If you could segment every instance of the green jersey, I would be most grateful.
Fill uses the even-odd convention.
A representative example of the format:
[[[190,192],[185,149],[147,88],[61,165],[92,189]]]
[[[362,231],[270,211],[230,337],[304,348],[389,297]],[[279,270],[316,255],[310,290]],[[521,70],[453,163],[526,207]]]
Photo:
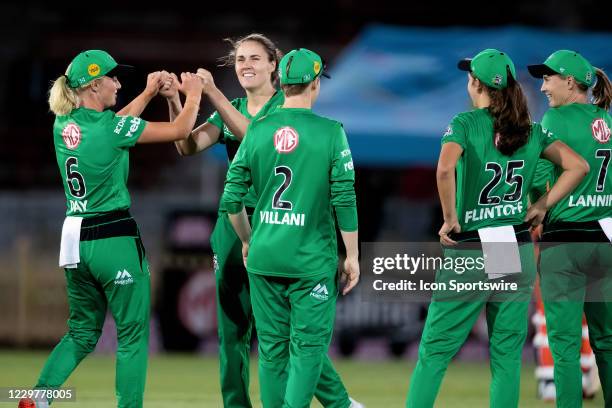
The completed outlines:
[[[219,138],[219,143],[225,144],[229,162],[231,163],[237,151],[241,141],[232,133],[224,122],[218,111],[214,111],[207,121],[223,131]],[[278,90],[265,105],[260,110],[254,117],[257,118],[266,115],[284,104],[284,93]],[[248,101],[246,97],[233,99],[231,103],[238,111],[248,119],[252,121],[255,118],[248,112]],[[244,203],[246,207],[254,208],[257,199],[253,190],[251,189],[244,199]],[[219,211],[225,211],[222,201],[219,206]]]
[[[594,105],[575,103],[548,110],[542,120],[542,126],[552,132],[557,138],[565,143],[585,159],[590,167],[590,171],[578,186],[549,211],[548,219],[550,223],[559,221],[580,222],[592,221],[612,216],[612,177],[607,177],[612,153],[612,144],[610,140],[610,130],[612,126],[612,117],[608,112]],[[545,186],[551,186],[561,174],[562,170],[543,158],[538,164],[538,176],[534,184],[536,188],[536,194],[545,191]]]
[[[243,207],[242,199],[251,184],[254,188],[258,199],[252,219],[252,232],[247,270],[251,273],[275,276],[296,277],[305,277],[336,270],[338,261],[335,223],[332,211],[333,206],[341,230],[349,232],[357,230],[357,219],[353,162],[344,130],[340,123],[314,114],[310,109],[281,108],[268,115],[252,122],[228,172],[223,199],[230,214],[239,213]]]
[[[63,183],[67,202],[67,216],[73,215],[87,217],[110,211],[129,208],[131,201],[126,185],[129,171],[129,148],[135,145],[145,127],[147,122],[137,117],[116,115],[113,111],[108,110],[101,112],[82,107],[72,110],[68,115],[56,116],[53,129],[56,157]]]
[[[455,116],[442,139],[442,143],[454,142],[460,145],[463,151],[456,168],[457,179],[456,196],[456,205],[459,222],[463,231],[469,231],[487,227],[521,224],[526,216],[528,200],[527,193],[530,189],[538,159],[543,151],[554,139],[551,134],[543,130],[539,124],[533,123],[527,143],[509,156],[503,155],[496,147],[494,141],[493,119],[487,109],[478,109]]]

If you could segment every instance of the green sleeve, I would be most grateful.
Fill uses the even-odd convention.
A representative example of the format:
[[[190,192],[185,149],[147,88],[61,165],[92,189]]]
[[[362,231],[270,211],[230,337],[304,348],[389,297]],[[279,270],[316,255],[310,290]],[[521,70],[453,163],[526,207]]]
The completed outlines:
[[[555,164],[541,157],[538,161],[529,194],[530,200],[532,203],[538,200],[541,196],[547,192],[554,183],[555,175]],[[557,113],[553,111],[548,111],[545,115],[541,126],[537,124],[533,124],[533,131],[538,139],[542,153],[550,144],[557,140],[556,134],[548,127],[544,126],[544,118],[551,125],[558,129],[564,124],[560,121],[554,121],[550,118]]]
[[[529,193],[530,201],[533,203],[539,199],[542,195],[546,193],[553,183],[554,175],[554,164],[546,159],[539,159],[536,168],[532,184]]]
[[[564,117],[555,109],[549,109],[544,115],[541,122],[542,130],[548,138],[554,139],[547,144],[549,144],[556,140],[567,140],[567,128]]]
[[[221,130],[218,142],[222,144],[226,143],[228,136],[235,138],[227,128],[220,114],[215,110],[210,116],[207,120],[207,122],[212,124]],[[236,109],[242,113],[241,109],[241,105],[243,102],[246,103],[246,98],[236,98],[230,102]]]
[[[330,178],[331,190],[331,202],[335,210],[340,230],[347,232],[352,232],[358,230],[358,222],[355,189],[354,191],[355,173],[351,152],[348,143],[346,135],[341,124],[337,124],[337,132],[333,140],[332,159],[332,165]]]
[[[114,141],[115,145],[121,148],[132,147],[136,144],[147,124],[147,122],[141,118],[127,115],[123,116],[112,113],[111,125],[112,133],[112,140]]]
[[[465,150],[466,148],[466,133],[465,128],[460,119],[459,116],[455,116],[452,120],[446,131],[443,136],[441,142],[442,145],[449,142],[454,142],[458,144]]]
[[[244,207],[243,198],[247,193],[252,182],[249,161],[249,139],[246,135],[242,143],[241,143],[235,156],[230,165],[225,182],[224,192],[221,201],[229,214],[235,214],[240,212]],[[249,133],[250,125],[247,129],[247,134]]]
[[[210,116],[207,120],[207,122],[212,124],[214,125],[221,130],[223,129],[224,123],[219,113],[215,110]]]

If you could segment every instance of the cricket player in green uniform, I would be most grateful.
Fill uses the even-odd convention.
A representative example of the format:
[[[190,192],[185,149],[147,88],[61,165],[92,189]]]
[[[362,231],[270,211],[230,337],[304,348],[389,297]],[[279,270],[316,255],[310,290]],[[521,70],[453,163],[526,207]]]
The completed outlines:
[[[579,53],[568,50],[559,50],[550,55],[543,63],[527,67],[532,75],[543,79],[541,91],[547,96],[550,108],[542,118],[542,125],[582,156],[590,165],[591,171],[573,191],[550,210],[544,228],[540,267],[542,296],[544,304],[549,344],[553,355],[557,407],[582,407],[582,375],[580,363],[580,350],[582,338],[582,315],[586,315],[590,343],[596,358],[606,407],[612,407],[612,248],[610,244],[612,216],[612,178],[607,176],[612,152],[611,132],[612,118],[609,112],[612,95],[612,85],[603,71],[595,68]],[[561,172],[551,163],[543,161],[539,166],[540,177],[536,186],[541,191],[548,181],[553,183]],[[587,96],[590,89],[595,103],[590,103]]]
[[[486,262],[460,274],[453,269],[442,268],[436,272],[436,282],[448,284],[453,279],[465,283],[497,283],[500,289],[482,289],[456,295],[443,291],[434,291],[420,345],[418,361],[411,378],[406,407],[433,407],[443,376],[450,361],[463,344],[481,311],[485,307],[489,334],[490,364],[492,376],[490,391],[490,407],[518,407],[522,347],[527,333],[527,312],[535,275],[535,264],[533,248],[528,231],[530,224],[538,224],[544,216],[545,211],[557,202],[581,180],[588,168],[581,158],[535,123],[531,122],[524,94],[516,79],[514,64],[505,53],[488,48],[471,59],[460,60],[458,68],[468,72],[468,93],[475,109],[455,116],[443,137],[437,172],[438,188],[445,221],[439,233],[445,257],[483,259],[484,244],[500,242],[490,239],[490,235],[504,236],[513,242],[503,249],[516,254],[516,269],[506,271],[501,278]],[[563,166],[564,172],[550,191],[528,209],[527,197],[538,159],[541,155]],[[463,249],[455,245],[467,242],[481,243],[483,249]]]
[[[270,39],[260,34],[250,34],[232,43],[232,50],[226,58],[226,64],[235,66],[236,75],[247,96],[229,101],[215,85],[211,74],[202,68],[197,71],[205,80],[205,93],[216,109],[204,124],[193,130],[189,139],[175,143],[180,155],[191,155],[206,149],[216,143],[225,144],[229,163],[233,160],[249,122],[255,117],[261,117],[275,110],[285,102],[284,93],[274,88],[279,76],[277,69],[282,53]],[[225,407],[252,407],[249,392],[249,358],[253,323],[253,318],[247,273],[242,260],[240,241],[230,223],[225,206],[220,202],[218,217],[211,239],[214,254],[217,297],[217,312],[221,390]],[[351,402],[344,386],[330,360],[326,356],[320,380],[315,391],[316,398],[327,408],[343,408],[349,406]],[[244,198],[244,204],[248,215],[252,215],[257,198],[252,187]],[[171,117],[180,112],[180,101],[176,92],[176,98],[169,99]]]
[[[332,333],[338,289],[336,232],[332,209],[336,214],[347,253],[343,271],[348,282],[343,291],[347,293],[356,285],[359,275],[357,236],[357,221],[353,164],[345,133],[340,123],[314,114],[311,109],[319,93],[323,64],[317,53],[300,48],[285,55],[279,65],[280,82],[285,94],[285,101],[282,107],[252,122],[229,169],[224,194],[222,199],[234,228],[242,243],[242,251],[249,277],[252,305],[259,342],[259,372],[263,407],[309,407],[324,366]],[[243,200],[252,185],[258,196],[252,219],[253,226],[252,235]]]
[[[171,78],[165,73],[157,72],[149,75],[145,91],[117,114],[109,109],[116,104],[117,92],[122,86],[116,77],[125,66],[120,66],[106,51],[90,50],[78,54],[72,61],[65,74],[57,79],[50,90],[49,105],[56,117],[53,129],[55,151],[67,201],[67,216],[63,226],[59,265],[65,268],[69,308],[68,332],[54,349],[41,372],[35,388],[56,389],[62,385],[84,357],[94,350],[101,333],[107,309],[112,313],[117,328],[118,344],[116,368],[116,394],[119,407],[142,407],[147,365],[150,303],[150,274],[138,227],[129,212],[130,197],[126,186],[129,168],[129,149],[137,143],[169,142],[185,138],[193,127],[198,113],[203,83],[197,75],[183,73],[181,89],[186,95],[185,108],[173,123],[151,123],[138,117],[151,99],[170,84]],[[47,401],[43,399],[37,401],[37,407],[47,406]]]

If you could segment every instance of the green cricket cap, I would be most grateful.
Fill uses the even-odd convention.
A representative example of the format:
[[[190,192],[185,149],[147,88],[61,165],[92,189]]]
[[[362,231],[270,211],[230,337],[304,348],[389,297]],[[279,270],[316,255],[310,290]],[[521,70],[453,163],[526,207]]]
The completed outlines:
[[[73,59],[66,75],[68,84],[72,88],[76,88],[84,85],[97,78],[104,76],[118,76],[133,68],[133,66],[118,64],[112,56],[103,50],[88,50],[80,53]]]
[[[281,85],[302,84],[306,84],[311,82],[321,75],[328,78],[331,78],[325,71],[325,64],[319,55],[314,52],[304,48],[300,48],[291,51],[282,58],[279,65],[279,75]]]
[[[545,75],[555,75],[572,76],[578,82],[590,87],[595,83],[596,73],[594,68],[589,61],[577,52],[569,50],[558,50],[551,54],[542,64],[528,65],[528,70],[533,77],[541,78]]]
[[[485,49],[472,58],[466,58],[458,62],[458,69],[470,72],[477,78],[488,86],[497,89],[502,89],[508,87],[508,68],[513,79],[516,81],[516,73],[514,64],[507,54],[495,49]]]

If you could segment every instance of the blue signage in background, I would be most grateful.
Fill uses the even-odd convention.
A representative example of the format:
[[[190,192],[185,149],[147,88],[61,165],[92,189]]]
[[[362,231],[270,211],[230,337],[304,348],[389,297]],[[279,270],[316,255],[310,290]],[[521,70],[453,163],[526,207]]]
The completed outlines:
[[[466,73],[458,70],[456,66],[458,59],[473,56],[482,49],[495,48],[507,52],[514,61],[519,78],[529,99],[533,119],[538,122],[548,106],[539,90],[541,81],[531,77],[525,68],[527,64],[541,63],[556,49],[570,49],[580,52],[595,66],[612,73],[612,53],[608,52],[612,41],[612,34],[594,33],[569,33],[514,27],[491,29],[454,28],[440,29],[408,28],[374,25],[364,30],[331,64],[331,80],[322,79],[322,91],[314,109],[317,113],[342,121],[348,135],[354,159],[359,166],[435,166],[440,148],[440,138],[455,114],[470,109]]]

